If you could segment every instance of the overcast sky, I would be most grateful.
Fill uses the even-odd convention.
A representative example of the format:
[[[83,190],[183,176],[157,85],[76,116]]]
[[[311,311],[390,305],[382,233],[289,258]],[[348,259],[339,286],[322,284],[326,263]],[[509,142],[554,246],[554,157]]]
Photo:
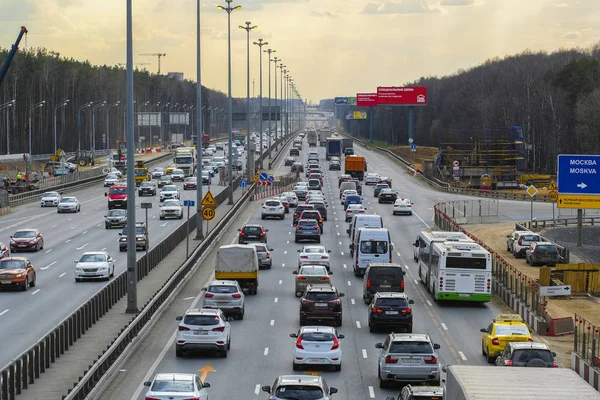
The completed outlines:
[[[236,0],[232,4],[242,6],[242,10],[232,12],[232,31],[233,95],[246,96],[246,32],[237,27],[248,20],[259,27],[250,33],[251,41],[262,38],[269,42],[269,46],[288,68],[302,96],[315,102],[320,99],[375,91],[377,86],[398,85],[429,75],[447,75],[479,64],[490,58],[521,52],[526,49],[552,51],[560,48],[585,47],[600,41],[600,0],[270,0]],[[29,28],[27,47],[43,47],[80,60],[88,59],[92,64],[114,64],[125,62],[125,0],[0,0],[0,45],[5,48],[13,44],[22,24]],[[168,54],[162,59],[161,72],[180,71],[188,78],[195,80],[196,0],[134,0],[134,53],[136,62],[149,62],[148,70],[156,72],[157,57],[144,57],[137,54],[159,52]],[[215,8],[225,1],[202,0],[202,23],[203,85],[227,92],[227,14]],[[258,46],[251,46],[251,79],[255,79],[255,96],[259,90]],[[264,97],[267,90],[268,64],[266,54],[263,58]]]

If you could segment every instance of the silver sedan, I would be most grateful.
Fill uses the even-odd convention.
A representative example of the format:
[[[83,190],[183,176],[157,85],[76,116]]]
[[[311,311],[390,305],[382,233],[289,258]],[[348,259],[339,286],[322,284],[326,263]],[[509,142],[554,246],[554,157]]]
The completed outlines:
[[[74,213],[80,212],[81,208],[80,204],[77,198],[75,197],[62,197],[57,207],[57,213],[73,212]]]
[[[308,285],[313,284],[331,284],[330,278],[331,272],[329,272],[325,266],[317,265],[305,265],[300,267],[298,271],[293,271],[293,274],[296,275],[295,286],[295,291],[296,297],[300,297],[305,290]]]

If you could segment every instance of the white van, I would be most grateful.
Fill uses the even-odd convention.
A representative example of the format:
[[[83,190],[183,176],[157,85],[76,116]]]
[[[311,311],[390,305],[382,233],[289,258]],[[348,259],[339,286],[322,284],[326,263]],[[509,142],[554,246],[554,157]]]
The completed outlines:
[[[349,225],[349,229],[347,231],[348,235],[350,238],[350,243],[349,247],[351,258],[353,255],[354,245],[356,237],[356,229],[363,227],[383,228],[383,220],[381,216],[377,214],[360,214],[358,215],[354,215]]]
[[[393,247],[388,229],[384,228],[376,228],[364,227],[358,229],[355,248],[356,248],[353,266],[355,276],[364,275],[368,265],[371,263],[392,263],[392,253]]]

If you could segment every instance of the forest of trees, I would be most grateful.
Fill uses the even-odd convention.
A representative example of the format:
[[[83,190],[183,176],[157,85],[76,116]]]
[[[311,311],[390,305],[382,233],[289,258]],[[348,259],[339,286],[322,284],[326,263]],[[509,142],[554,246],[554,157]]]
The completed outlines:
[[[34,109],[31,113],[32,142],[33,154],[46,154],[54,152],[54,109],[68,99],[68,106],[57,108],[57,146],[67,151],[78,150],[78,110],[84,104],[97,101],[105,101],[110,105],[120,101],[119,105],[109,110],[111,148],[115,148],[118,140],[124,140],[125,82],[125,68],[118,66],[94,66],[89,63],[66,58],[45,49],[25,50],[19,49],[0,89],[0,105],[15,100],[14,106],[2,109],[0,113],[0,154],[29,152],[28,132],[29,110],[38,102],[45,101],[44,106]],[[144,70],[136,70],[134,78],[134,95],[136,111],[158,111],[158,102],[162,107],[163,112],[167,112],[166,103],[179,104],[177,108],[170,107],[170,111],[184,111],[183,104],[189,105],[186,111],[195,114],[189,106],[195,104],[196,83],[188,80],[180,82],[165,75],[156,75]],[[205,131],[210,132],[209,122],[223,122],[225,113],[215,114],[226,107],[226,94],[203,87],[203,114]],[[96,149],[102,149],[102,135],[106,130],[106,106],[95,111],[96,133]],[[90,149],[89,136],[91,129],[91,112],[89,108],[83,111],[81,149]],[[9,52],[5,49],[0,49],[0,66]],[[186,135],[192,134],[188,125]]]
[[[470,136],[483,133],[485,127],[493,132],[499,128],[516,125],[523,126],[526,144],[531,146],[526,158],[529,170],[541,172],[555,173],[557,154],[600,154],[600,44],[587,49],[563,49],[550,54],[543,52],[527,52],[503,58],[496,58],[468,70],[461,70],[452,75],[443,77],[425,77],[405,85],[427,86],[427,106],[414,108],[414,135],[416,144],[424,146],[438,146],[440,142],[459,142],[464,139],[466,131]],[[373,128],[374,138],[393,144],[406,145],[408,138],[408,110],[404,107],[379,107],[374,110]],[[345,128],[362,137],[368,137],[368,121],[345,121]],[[344,115],[351,106],[339,106],[338,115]]]

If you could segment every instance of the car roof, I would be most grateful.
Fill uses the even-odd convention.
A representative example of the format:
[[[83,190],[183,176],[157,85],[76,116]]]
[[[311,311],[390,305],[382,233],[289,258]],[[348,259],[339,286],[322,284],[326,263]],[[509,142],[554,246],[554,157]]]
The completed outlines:
[[[333,286],[328,284],[310,284],[307,286],[307,290],[310,291],[330,292],[335,292],[336,290],[337,289]]]
[[[10,257],[5,257],[0,260],[1,261],[21,261],[28,262],[29,260],[29,259],[25,257],[13,256],[8,256]]]
[[[167,381],[193,381],[195,378],[195,374],[177,373],[160,373],[155,376],[154,380]]]
[[[103,251],[90,251],[88,252],[84,252],[83,255],[104,255],[107,253]]]
[[[236,286],[237,284],[237,282],[233,280],[214,280],[209,283],[209,286]]]
[[[260,224],[255,224],[247,223],[249,224],[245,224],[243,225],[244,229],[246,227],[262,227],[262,225]]]
[[[543,245],[555,245],[556,247],[556,243],[551,242],[547,241],[543,241],[539,242],[535,242],[532,244],[536,246]]]
[[[220,309],[211,309],[203,308],[201,309],[195,308],[193,309],[188,309],[185,313],[185,315],[209,315],[211,316],[218,315]]]
[[[512,347],[514,349],[529,349],[542,350],[546,350],[550,351],[550,347],[546,344],[541,342],[509,342],[508,345]]]
[[[444,389],[443,387],[435,386],[420,386],[406,385],[407,389],[412,393],[410,394],[425,395],[436,395],[440,396],[444,394]]]
[[[300,332],[303,333],[322,332],[335,333],[335,328],[330,326],[304,326],[300,328]]]
[[[22,228],[24,229],[19,229],[15,232],[36,232],[37,230],[38,229],[28,228]]]
[[[374,295],[377,297],[382,298],[397,298],[408,299],[408,297],[406,293],[394,292],[378,292]]]
[[[279,384],[282,385],[307,384],[305,385],[315,385],[322,386],[322,377],[318,376],[296,375],[281,375],[279,378]]]
[[[390,333],[389,336],[392,341],[401,341],[399,340],[408,341],[427,341],[431,342],[431,340],[428,334],[412,333]]]

